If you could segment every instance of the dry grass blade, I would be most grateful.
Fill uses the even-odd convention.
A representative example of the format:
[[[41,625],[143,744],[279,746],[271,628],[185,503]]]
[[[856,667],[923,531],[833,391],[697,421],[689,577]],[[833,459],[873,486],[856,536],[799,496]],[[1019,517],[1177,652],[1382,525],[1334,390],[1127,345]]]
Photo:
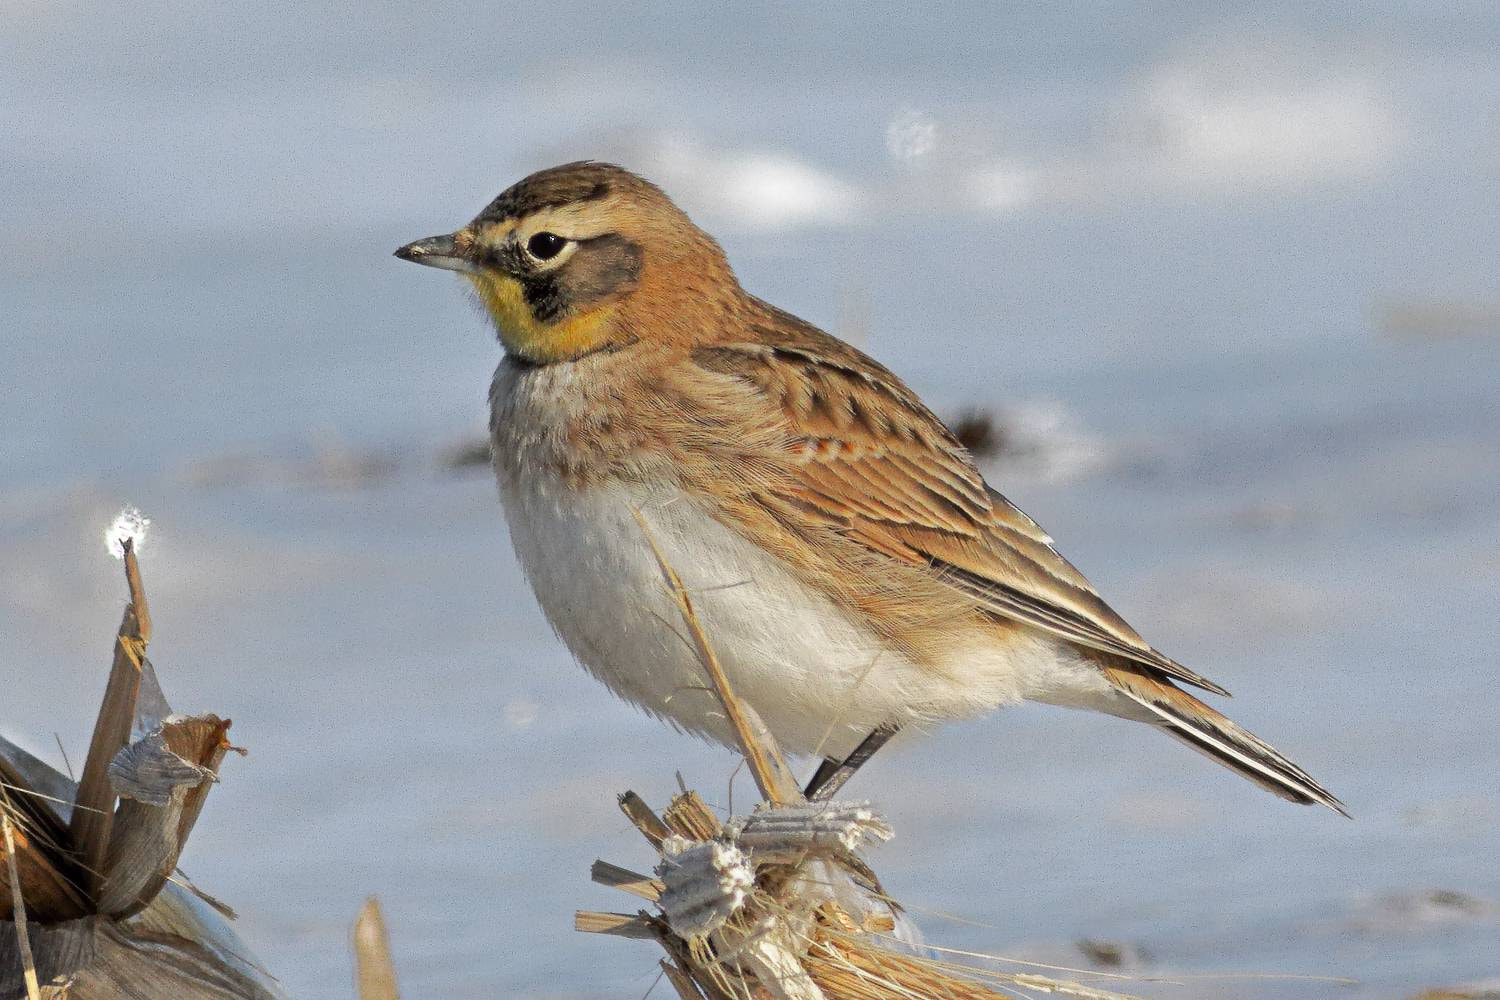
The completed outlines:
[[[34,829],[41,840],[60,845],[67,844],[68,827],[59,817],[54,805],[72,806],[71,799],[66,800],[37,791],[23,773],[7,759],[4,753],[0,753],[0,797],[16,816],[17,825]],[[21,798],[11,800],[10,792],[14,792]]]
[[[727,978],[717,966],[706,968],[696,963],[692,950],[681,938],[668,934],[659,938],[660,943],[669,956],[669,960],[680,970],[686,973],[702,995],[709,1000],[743,1000],[750,995],[748,989],[733,990]]]
[[[12,828],[12,854],[18,874],[20,889],[33,920],[46,921],[73,919],[89,912],[88,902],[79,883],[83,875],[69,861],[67,830],[49,806],[35,800],[36,793],[22,784],[0,783],[0,806]],[[0,883],[0,906],[12,895],[9,881]]]
[[[1133,996],[1035,974],[1003,972],[887,951],[869,944],[866,938],[825,930],[807,957],[807,966],[814,978],[834,997],[941,997],[956,1000],[983,1000],[1012,995],[996,989],[1003,986],[1086,1000],[1141,1000]]]
[[[741,749],[763,798],[773,804],[785,804],[803,801],[801,790],[765,725],[748,705],[735,696],[724,671],[709,641],[694,607],[689,592],[668,560],[642,514],[636,509],[634,515],[655,557],[682,616],[692,636],[696,652],[736,733]]]
[[[395,970],[390,950],[389,935],[378,899],[372,896],[366,900],[354,924],[353,933],[356,962],[357,992],[359,1000],[400,1000]]]
[[[809,973],[830,996],[874,1000],[893,998],[942,998],[946,1000],[992,1000],[1008,996],[972,980],[958,980],[924,967],[923,963],[882,951],[864,948],[851,941],[848,945],[835,944],[825,939],[809,952],[806,963]]]
[[[17,944],[22,963],[24,979],[28,1000],[40,1000],[40,992],[34,959],[30,946],[27,915],[21,887],[16,857],[13,828],[8,810],[0,807],[0,827],[2,827]]]

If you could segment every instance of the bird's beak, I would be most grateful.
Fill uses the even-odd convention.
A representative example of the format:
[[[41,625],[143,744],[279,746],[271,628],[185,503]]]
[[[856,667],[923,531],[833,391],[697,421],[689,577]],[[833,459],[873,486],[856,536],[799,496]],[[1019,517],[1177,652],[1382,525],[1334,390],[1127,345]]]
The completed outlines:
[[[420,239],[399,248],[393,253],[398,258],[433,267],[468,273],[474,272],[476,267],[472,259],[458,247],[455,233]]]

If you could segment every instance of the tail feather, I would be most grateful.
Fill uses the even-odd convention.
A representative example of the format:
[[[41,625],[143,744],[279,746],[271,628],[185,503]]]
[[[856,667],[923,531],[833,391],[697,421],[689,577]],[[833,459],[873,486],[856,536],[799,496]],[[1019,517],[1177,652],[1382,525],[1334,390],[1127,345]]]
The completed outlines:
[[[1198,699],[1163,679],[1154,678],[1128,667],[1111,665],[1104,668],[1105,675],[1121,693],[1148,711],[1158,726],[1187,745],[1280,797],[1302,804],[1322,804],[1344,816],[1350,816],[1343,804],[1304,771],[1271,746]]]

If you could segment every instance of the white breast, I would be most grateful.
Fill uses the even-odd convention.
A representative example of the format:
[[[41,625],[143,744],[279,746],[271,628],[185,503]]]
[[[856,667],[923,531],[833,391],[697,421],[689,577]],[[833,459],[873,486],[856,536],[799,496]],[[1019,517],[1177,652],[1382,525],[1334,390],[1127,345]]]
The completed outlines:
[[[879,725],[892,721],[906,727],[974,714],[1028,697],[1062,701],[1076,680],[1089,688],[1100,683],[1097,672],[1060,655],[1060,645],[1044,635],[997,644],[980,635],[939,668],[919,665],[883,646],[877,635],[795,577],[779,560],[710,516],[672,484],[628,484],[618,479],[581,489],[567,484],[539,458],[558,445],[546,427],[567,387],[556,382],[563,374],[507,384],[503,372],[495,387],[496,471],[515,552],[550,623],[580,662],[619,695],[686,730],[731,744],[734,738],[711,691],[653,552],[633,514],[640,510],[664,554],[689,589],[708,636],[738,694],[753,705],[788,752],[842,756]]]

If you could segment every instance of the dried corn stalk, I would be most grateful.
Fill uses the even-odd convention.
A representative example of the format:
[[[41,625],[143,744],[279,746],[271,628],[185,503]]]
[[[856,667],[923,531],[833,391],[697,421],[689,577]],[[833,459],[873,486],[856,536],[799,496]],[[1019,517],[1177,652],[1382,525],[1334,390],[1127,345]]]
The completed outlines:
[[[126,575],[131,597],[116,637],[110,674],[82,774],[77,785],[0,736],[0,810],[13,829],[14,850],[6,860],[15,880],[0,879],[0,912],[21,918],[0,921],[0,1000],[28,995],[34,977],[38,996],[82,1000],[238,998],[273,1000],[282,996],[273,979],[256,965],[225,919],[227,911],[173,873],[227,750],[229,722],[211,714],[189,717],[171,715],[146,654],[152,626],[135,555],[128,541],[124,547]]]

